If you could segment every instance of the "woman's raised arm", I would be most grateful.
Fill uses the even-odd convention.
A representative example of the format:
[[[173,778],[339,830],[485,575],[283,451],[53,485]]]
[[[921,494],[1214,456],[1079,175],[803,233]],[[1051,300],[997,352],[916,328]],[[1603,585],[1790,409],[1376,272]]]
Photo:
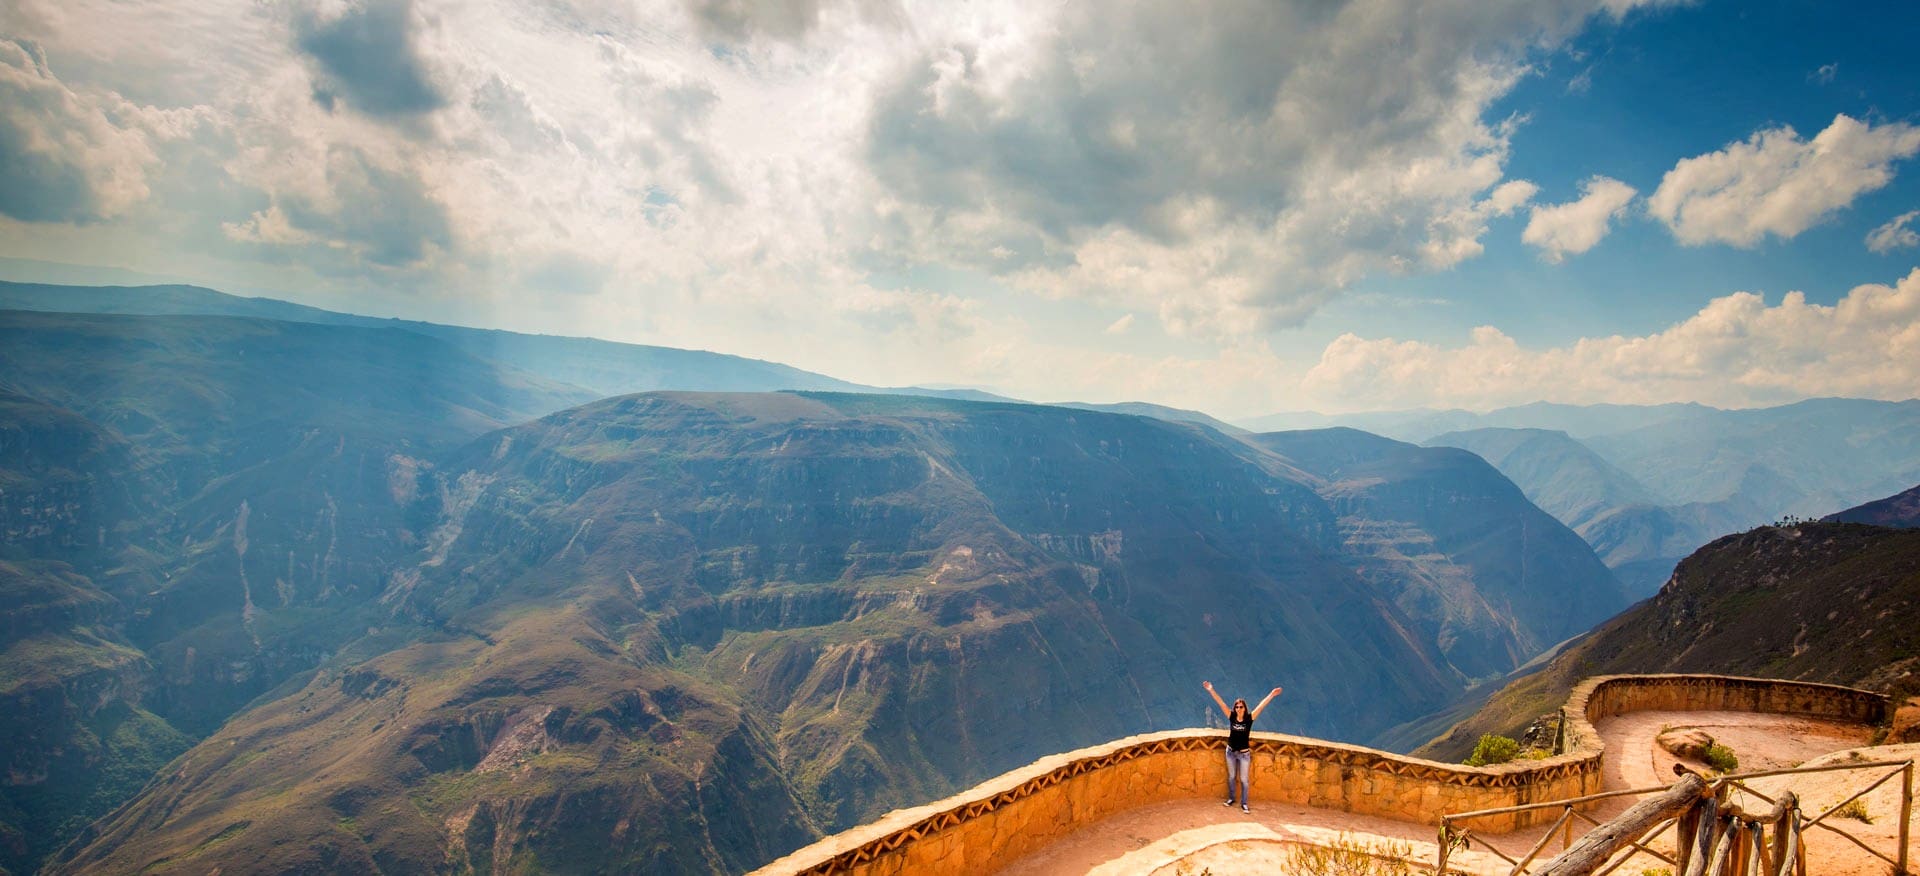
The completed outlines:
[[[1274,699],[1282,693],[1282,688],[1277,686],[1252,710],[1252,717],[1256,719],[1268,704]]]
[[[1225,702],[1215,690],[1209,681],[1203,681],[1203,686],[1216,703],[1226,717],[1231,718],[1231,711]]]

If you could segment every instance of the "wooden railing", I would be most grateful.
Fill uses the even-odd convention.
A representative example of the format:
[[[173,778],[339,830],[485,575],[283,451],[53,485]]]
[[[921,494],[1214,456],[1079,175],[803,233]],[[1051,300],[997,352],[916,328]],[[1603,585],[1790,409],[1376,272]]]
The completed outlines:
[[[1681,779],[1672,786],[1609,792],[1561,801],[1443,815],[1435,874],[1449,873],[1452,855],[1476,846],[1512,866],[1507,876],[1607,876],[1641,855],[1666,863],[1675,876],[1808,876],[1804,835],[1816,826],[1844,838],[1890,866],[1892,876],[1912,876],[1909,860],[1915,762],[1911,760],[1838,764],[1754,772],[1711,779],[1675,765]],[[1772,797],[1748,784],[1753,779],[1827,772],[1886,769],[1885,773],[1838,803],[1809,819],[1792,790]],[[1902,782],[1896,847],[1890,856],[1827,820],[1897,776]],[[1558,807],[1563,813],[1527,851],[1516,856],[1460,825],[1464,822]],[[1603,824],[1581,810],[1602,799],[1655,794]],[[1736,789],[1772,805],[1762,813],[1748,812],[1728,798]],[[1536,859],[1558,835],[1565,851],[1536,870],[1532,868]],[[1656,847],[1656,840],[1671,827],[1674,835],[1671,854]],[[1593,826],[1577,843],[1570,838],[1576,819]]]

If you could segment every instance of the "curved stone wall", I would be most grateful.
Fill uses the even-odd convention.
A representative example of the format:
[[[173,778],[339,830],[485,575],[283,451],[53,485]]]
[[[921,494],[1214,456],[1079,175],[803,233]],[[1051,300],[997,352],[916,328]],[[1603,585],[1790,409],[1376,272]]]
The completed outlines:
[[[1733,711],[1792,714],[1865,724],[1882,723],[1888,715],[1888,699],[1878,693],[1829,684],[1711,675],[1626,675],[1590,677],[1575,686],[1561,712],[1565,726],[1562,749],[1568,752],[1599,751],[1602,747],[1593,721],[1634,711]]]
[[[1793,713],[1868,723],[1884,719],[1887,700],[1874,693],[1829,685],[1717,676],[1600,676],[1577,685],[1563,710],[1565,753],[1549,758],[1478,768],[1434,762],[1351,745],[1277,734],[1254,733],[1251,793],[1254,799],[1438,824],[1439,815],[1576,797],[1600,791],[1603,750],[1592,722],[1604,717],[1641,710],[1720,710]],[[1172,799],[1224,797],[1223,731],[1191,729],[1140,735],[1044,759],[927,806],[895,811],[876,821],[817,842],[755,872],[767,875],[981,873],[1037,850],[1089,824],[1128,809]],[[1469,827],[1499,833],[1558,816],[1551,808],[1483,819]]]

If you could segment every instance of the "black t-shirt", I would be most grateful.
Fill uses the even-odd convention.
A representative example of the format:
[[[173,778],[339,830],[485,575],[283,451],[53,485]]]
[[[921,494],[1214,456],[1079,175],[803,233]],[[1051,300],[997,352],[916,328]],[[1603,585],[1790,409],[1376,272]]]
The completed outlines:
[[[1229,713],[1228,720],[1230,733],[1228,739],[1229,748],[1235,751],[1247,751],[1250,747],[1250,732],[1253,718],[1250,711],[1244,721],[1237,721]]]

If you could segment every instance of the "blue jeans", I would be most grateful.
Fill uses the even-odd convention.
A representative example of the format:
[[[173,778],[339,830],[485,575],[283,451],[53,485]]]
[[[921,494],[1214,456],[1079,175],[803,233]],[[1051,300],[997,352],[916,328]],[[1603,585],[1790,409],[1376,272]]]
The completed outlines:
[[[1235,751],[1229,748],[1225,752],[1228,781],[1228,800],[1233,802],[1237,783],[1239,796],[1238,801],[1243,806],[1248,805],[1248,796],[1251,755],[1250,751]]]

